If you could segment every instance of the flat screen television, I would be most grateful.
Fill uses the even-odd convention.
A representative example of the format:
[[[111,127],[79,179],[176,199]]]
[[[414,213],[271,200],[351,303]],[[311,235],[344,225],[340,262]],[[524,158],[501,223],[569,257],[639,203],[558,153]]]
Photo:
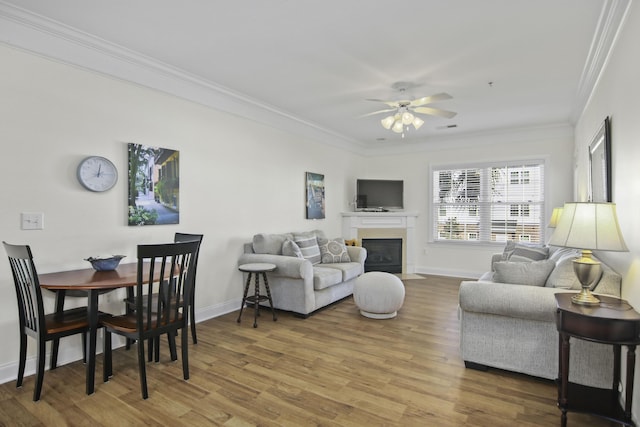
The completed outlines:
[[[357,179],[356,200],[356,209],[362,211],[379,211],[400,210],[404,209],[403,190],[404,182],[401,180],[386,180],[364,179]]]

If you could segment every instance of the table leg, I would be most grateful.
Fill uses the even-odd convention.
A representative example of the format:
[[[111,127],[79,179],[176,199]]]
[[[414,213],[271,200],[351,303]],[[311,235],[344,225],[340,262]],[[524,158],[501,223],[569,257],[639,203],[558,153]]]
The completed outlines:
[[[257,329],[257,318],[259,314],[259,289],[260,291],[259,282],[259,273],[255,273],[254,292],[254,322],[253,327]]]
[[[567,423],[567,411],[568,393],[569,371],[570,350],[569,335],[567,334],[560,333],[560,371],[561,375],[560,380],[560,395],[558,403],[562,412],[561,419],[561,426],[566,427]]]
[[[272,313],[273,319],[275,321],[277,320],[275,311],[273,305],[272,297],[270,292],[270,288],[268,283],[267,274],[263,272],[263,279],[265,287]]]
[[[634,379],[635,363],[636,356],[635,355],[635,345],[628,345],[627,355],[626,376],[626,383],[625,390],[626,388],[625,399],[625,416],[626,420],[631,420],[631,413],[633,394]]]
[[[237,319],[237,323],[240,323],[241,321],[242,314],[246,301],[249,288],[251,279],[251,272],[249,272],[247,278],[246,284],[244,289],[242,301],[238,318]]]
[[[56,315],[61,314],[64,310],[64,304],[65,300],[66,290],[56,290],[55,293],[55,311]],[[56,338],[52,340],[51,356],[50,365],[50,370],[54,370],[57,366],[57,362],[59,347],[60,338]]]
[[[89,395],[94,393],[95,374],[96,354],[97,329],[98,327],[98,290],[88,290],[88,310],[89,332],[89,338],[86,344],[87,363],[86,364],[86,393]]]

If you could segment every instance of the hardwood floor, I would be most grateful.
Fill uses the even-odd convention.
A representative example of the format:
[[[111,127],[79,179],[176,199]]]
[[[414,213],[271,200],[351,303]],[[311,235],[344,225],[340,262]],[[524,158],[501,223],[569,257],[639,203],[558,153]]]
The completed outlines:
[[[162,343],[161,363],[148,364],[149,400],[141,400],[135,347],[130,352],[120,348],[113,354],[114,376],[108,383],[101,383],[102,355],[98,357],[96,394],[85,396],[83,364],[76,362],[46,373],[41,402],[31,402],[35,377],[27,377],[21,389],[15,389],[15,381],[0,385],[0,424],[4,426],[110,426],[114,425],[189,426],[489,426],[559,426],[560,412],[556,406],[556,388],[553,382],[497,370],[485,372],[465,369],[458,350],[457,296],[460,279],[426,276],[421,279],[405,280],[406,292],[405,304],[395,319],[374,321],[360,316],[351,297],[306,319],[280,312],[276,323],[265,310],[256,329],[252,327],[252,311],[245,312],[242,323],[236,324],[236,312],[198,324],[198,345],[190,345],[191,380],[182,380],[181,362],[170,363],[167,342]],[[569,426],[609,426],[608,422],[599,418],[569,413]]]

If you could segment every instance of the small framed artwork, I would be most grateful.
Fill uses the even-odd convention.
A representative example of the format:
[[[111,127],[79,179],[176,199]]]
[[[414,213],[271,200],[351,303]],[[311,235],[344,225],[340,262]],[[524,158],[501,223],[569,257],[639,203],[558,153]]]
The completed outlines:
[[[593,202],[612,202],[612,176],[611,153],[611,131],[610,118],[606,117],[604,121],[601,125],[589,146],[589,200]]]
[[[179,202],[180,198],[179,177],[179,151],[165,148],[154,147],[138,144],[128,143],[128,225],[133,226],[164,224],[179,224]]]
[[[324,175],[310,172],[306,172],[305,178],[306,190],[306,219],[325,219],[325,198]]]

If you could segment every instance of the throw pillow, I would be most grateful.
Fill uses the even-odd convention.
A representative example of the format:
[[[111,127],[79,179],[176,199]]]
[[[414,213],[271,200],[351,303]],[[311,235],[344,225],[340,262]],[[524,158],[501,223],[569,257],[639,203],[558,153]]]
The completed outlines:
[[[293,241],[289,239],[287,239],[283,244],[282,249],[282,253],[284,256],[288,256],[300,258],[304,258],[302,253],[298,245]]]
[[[562,261],[567,258],[571,258],[571,259],[575,258],[580,257],[581,253],[579,249],[559,247],[561,248],[558,248],[550,254],[549,259],[554,260],[558,265]]]
[[[304,258],[310,261],[312,265],[320,264],[321,260],[321,255],[316,236],[317,235],[313,232],[309,233],[294,233],[294,241],[300,249],[302,254]]]
[[[582,286],[577,277],[574,271],[573,262],[574,257],[567,257],[558,262],[556,267],[548,278],[546,286],[551,287],[564,289],[579,290]],[[589,290],[593,290],[598,285],[602,275],[602,270],[601,272],[601,276],[596,279]]]
[[[544,260],[549,257],[549,248],[537,244],[517,243],[512,241],[508,241],[503,252],[502,259],[506,261],[509,260],[524,262],[525,261],[535,261]]]
[[[538,286],[540,287],[544,286],[547,279],[552,271],[555,267],[555,262],[550,260],[541,260],[543,261],[519,262],[500,261],[495,263],[495,268],[494,281],[501,283],[508,283],[520,285]]]
[[[513,241],[507,241],[507,242],[503,251],[502,258],[502,260],[508,260],[511,256],[512,255],[515,248],[516,243]]]
[[[320,238],[318,242],[321,254],[321,263],[333,263],[352,262],[348,254],[345,242],[343,238],[338,238],[331,240]]]
[[[253,241],[252,243],[254,252],[258,254],[265,254],[282,255],[282,246],[285,240],[293,238],[291,234],[271,234],[261,233],[253,236]]]

